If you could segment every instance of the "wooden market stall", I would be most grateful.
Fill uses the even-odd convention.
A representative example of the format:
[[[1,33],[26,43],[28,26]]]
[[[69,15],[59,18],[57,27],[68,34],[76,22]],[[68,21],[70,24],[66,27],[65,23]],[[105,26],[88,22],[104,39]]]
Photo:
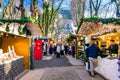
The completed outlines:
[[[93,38],[91,39],[95,40],[96,43],[101,50],[104,50],[105,47],[107,49],[109,45],[110,47],[110,40],[115,40],[115,43],[119,44],[120,42],[120,19],[112,18],[104,19],[100,18],[96,17],[98,18],[89,18],[83,19],[83,21],[80,26],[77,32],[77,35],[79,35],[78,38],[79,40],[81,35],[82,36],[83,36],[87,38],[87,39],[84,41],[89,42],[89,39]],[[95,69],[96,72],[101,75],[105,78],[109,80],[118,80],[119,73],[118,70],[118,63],[117,65],[118,60],[115,58],[118,56],[112,57],[108,56],[105,58],[98,58],[98,64],[96,68]],[[107,51],[103,53],[105,53],[105,54],[109,55],[109,53]],[[85,55],[85,52],[84,53]]]
[[[90,35],[93,36],[94,36],[98,39],[96,39],[98,46],[101,50],[107,49],[110,45],[110,40],[115,40],[115,43],[119,44],[120,42],[120,25],[112,24],[114,23],[111,23],[107,24],[103,24],[101,27],[100,32],[97,32]],[[104,52],[107,53],[108,55],[108,52]]]
[[[101,28],[102,24],[101,22],[95,22],[87,21],[85,22],[86,21],[82,22],[77,31],[77,45],[78,43],[77,50],[79,55],[80,53],[80,56],[83,56],[85,62],[86,60],[86,55],[85,48],[86,48],[85,44],[89,42],[89,35],[90,35],[96,32],[99,32]],[[87,40],[86,42],[86,38],[88,38]]]
[[[23,19],[25,20],[0,20],[1,24],[0,22],[0,78],[4,80],[7,78],[10,79],[8,78],[12,79],[22,72],[23,72],[23,70],[31,69],[33,68],[34,52],[34,47],[33,43],[34,41],[33,37],[36,36],[42,36],[43,34],[43,33],[40,26],[38,25],[40,24],[31,21],[30,22],[28,18],[27,20]],[[5,72],[6,74],[4,74]],[[6,72],[7,70],[7,73]]]
[[[87,39],[85,40],[86,42],[84,43],[88,43],[90,42],[90,38],[91,38],[96,41],[96,43],[99,47],[100,48],[102,49],[102,46],[105,46],[106,48],[110,45],[110,41],[111,39],[115,40],[116,43],[119,43],[120,41],[120,35],[119,37],[120,33],[120,23],[119,21],[120,19],[111,18],[105,19],[100,18],[96,17],[92,17],[90,18],[86,18],[82,20],[82,22],[77,31],[77,35],[80,35],[77,37],[79,41],[82,35],[83,38],[83,36]]]
[[[26,37],[21,36],[8,33],[4,32],[0,32],[1,35],[2,33],[1,39],[0,37],[1,41],[1,46],[0,44],[1,50],[2,48],[4,53],[8,52],[8,46],[12,47],[13,46],[15,50],[16,55],[21,56],[25,57],[24,58],[24,69],[29,69],[29,61],[30,57],[29,59],[30,53],[30,39]]]

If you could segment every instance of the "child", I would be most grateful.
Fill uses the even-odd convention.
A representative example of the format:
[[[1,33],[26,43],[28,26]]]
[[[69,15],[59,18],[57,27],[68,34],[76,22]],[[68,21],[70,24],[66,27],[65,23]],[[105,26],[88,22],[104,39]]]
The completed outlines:
[[[118,70],[120,73],[120,54],[118,57]],[[120,79],[120,74],[119,77]]]

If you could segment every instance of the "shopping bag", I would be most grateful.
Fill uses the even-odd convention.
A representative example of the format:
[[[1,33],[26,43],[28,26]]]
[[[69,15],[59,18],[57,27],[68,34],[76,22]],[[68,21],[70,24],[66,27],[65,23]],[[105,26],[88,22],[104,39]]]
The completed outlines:
[[[90,68],[90,63],[88,62],[86,62],[86,70],[89,70]]]
[[[88,66],[88,62],[86,62],[86,70],[89,70]]]

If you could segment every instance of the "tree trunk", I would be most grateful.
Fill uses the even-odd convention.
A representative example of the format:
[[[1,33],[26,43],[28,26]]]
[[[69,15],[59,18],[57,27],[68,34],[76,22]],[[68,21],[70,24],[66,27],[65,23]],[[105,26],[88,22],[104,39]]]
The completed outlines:
[[[93,15],[98,16],[98,9],[95,9],[95,14]]]
[[[58,10],[59,10],[61,5],[64,0],[61,0],[61,1],[57,8],[56,9],[55,11],[54,8],[54,1],[56,0],[52,0],[52,7],[51,11],[49,10],[50,6],[50,1],[46,3],[44,3],[44,0],[43,1],[43,9],[44,11],[42,17],[42,21],[41,19],[42,23],[42,26],[44,30],[44,35],[47,36],[48,36],[48,34],[50,30],[49,30],[51,25],[52,25],[55,19],[57,14],[58,14]]]
[[[90,18],[92,15],[92,5],[91,0],[89,0],[90,8]]]
[[[25,16],[25,10],[21,10],[21,18],[24,18]],[[24,7],[24,0],[21,0],[21,3]]]

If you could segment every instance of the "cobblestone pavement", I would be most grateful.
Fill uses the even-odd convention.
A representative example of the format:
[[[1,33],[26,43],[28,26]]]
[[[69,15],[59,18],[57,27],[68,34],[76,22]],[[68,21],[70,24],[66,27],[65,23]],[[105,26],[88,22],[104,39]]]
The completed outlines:
[[[57,67],[68,66],[72,66],[72,65],[69,61],[65,56],[61,56],[60,58],[56,58],[56,56],[53,56],[51,60],[46,60],[34,61],[34,66],[35,68],[39,68],[52,67]]]
[[[75,73],[75,69],[77,69],[77,66],[76,68],[74,67],[58,67],[60,68],[56,67],[54,68],[53,68],[46,69],[46,71],[40,80],[80,80],[80,79],[76,72]]]
[[[17,80],[106,80],[104,79],[98,75],[95,75],[95,77],[90,77],[90,76],[86,70],[85,71],[85,66],[80,64],[78,61],[78,60],[71,58],[73,57],[66,56],[68,57],[64,56],[60,56],[62,57],[60,59],[55,57],[54,55],[53,58],[50,60],[35,61],[35,68],[36,66],[35,70],[30,70],[29,72],[19,79]],[[73,62],[76,62],[76,64],[72,65]],[[76,65],[78,63],[81,65]]]

